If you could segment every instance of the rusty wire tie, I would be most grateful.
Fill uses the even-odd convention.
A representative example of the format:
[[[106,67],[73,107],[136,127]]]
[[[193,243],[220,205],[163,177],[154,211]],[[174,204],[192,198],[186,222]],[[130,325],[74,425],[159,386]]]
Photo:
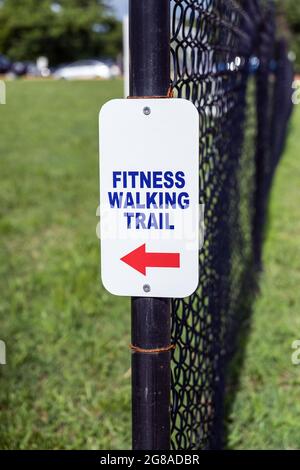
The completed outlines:
[[[143,96],[128,96],[127,99],[159,99],[172,98],[174,97],[174,93],[172,87],[170,86],[167,92],[167,95],[163,96]]]

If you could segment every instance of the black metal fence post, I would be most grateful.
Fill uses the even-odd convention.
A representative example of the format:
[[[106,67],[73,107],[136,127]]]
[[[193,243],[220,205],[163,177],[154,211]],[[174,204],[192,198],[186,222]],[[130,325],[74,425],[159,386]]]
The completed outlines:
[[[132,422],[133,450],[167,450],[170,446],[170,351],[164,351],[170,346],[170,300],[154,298],[132,298],[132,345],[138,348],[133,350],[132,357]],[[141,97],[166,96],[170,82],[170,0],[130,0],[129,4],[130,52],[130,96]],[[164,350],[160,352],[149,352],[149,350]]]

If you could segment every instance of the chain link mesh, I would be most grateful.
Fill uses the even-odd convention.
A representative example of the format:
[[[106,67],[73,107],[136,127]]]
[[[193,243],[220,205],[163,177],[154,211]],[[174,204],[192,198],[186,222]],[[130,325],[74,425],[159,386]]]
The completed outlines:
[[[261,250],[267,201],[273,175],[284,145],[287,124],[291,109],[292,66],[288,60],[284,42],[277,43],[275,37],[275,15],[273,3],[254,0],[170,0],[172,20],[171,29],[172,85],[175,95],[193,101],[200,114],[200,166],[199,170],[200,188],[199,203],[205,204],[205,243],[199,254],[200,272],[199,287],[195,294],[185,300],[172,300],[172,337],[176,347],[172,360],[172,447],[176,449],[208,449],[221,447],[226,365],[235,345],[238,329],[243,319],[249,314],[261,261]]]

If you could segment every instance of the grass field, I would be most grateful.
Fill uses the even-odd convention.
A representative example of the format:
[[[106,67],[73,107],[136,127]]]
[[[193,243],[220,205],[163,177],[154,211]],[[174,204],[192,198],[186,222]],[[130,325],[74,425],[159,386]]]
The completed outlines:
[[[84,83],[28,82],[8,83],[7,105],[0,107],[1,131],[0,220],[1,242],[0,248],[1,316],[0,338],[6,341],[8,365],[0,369],[0,448],[127,448],[130,441],[130,378],[128,372],[130,366],[129,341],[130,316],[127,301],[111,297],[99,285],[99,249],[96,234],[98,195],[98,162],[97,123],[100,106],[111,96],[121,96],[122,89],[121,81]]]
[[[130,355],[128,348],[130,333],[129,301],[112,297],[102,289],[99,280],[99,250],[96,235],[98,192],[98,172],[97,115],[102,104],[108,99],[122,95],[122,82],[19,82],[8,83],[7,105],[0,107],[1,136],[0,141],[0,237],[0,338],[7,343],[7,365],[0,368],[0,448],[29,449],[45,448],[122,449],[130,447]],[[299,144],[300,108],[294,116],[292,131],[285,156],[277,175],[271,202],[270,223],[265,250],[265,266],[260,295],[255,303],[251,333],[245,347],[245,360],[238,385],[232,380],[228,392],[229,400],[227,426],[228,448],[300,448],[300,404],[299,400],[300,368],[291,365],[291,342],[300,337],[300,241],[300,211],[298,191],[300,173]],[[241,361],[237,356],[233,376]]]

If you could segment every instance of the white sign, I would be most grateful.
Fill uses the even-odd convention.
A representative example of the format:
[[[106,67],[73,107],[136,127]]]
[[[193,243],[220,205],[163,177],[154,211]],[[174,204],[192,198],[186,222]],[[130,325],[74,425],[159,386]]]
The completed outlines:
[[[100,210],[101,250],[101,274],[104,287],[113,294],[127,296],[164,297],[181,298],[191,295],[198,287],[199,223],[199,119],[197,110],[191,102],[181,99],[128,99],[126,100],[113,100],[104,105],[100,113]]]

